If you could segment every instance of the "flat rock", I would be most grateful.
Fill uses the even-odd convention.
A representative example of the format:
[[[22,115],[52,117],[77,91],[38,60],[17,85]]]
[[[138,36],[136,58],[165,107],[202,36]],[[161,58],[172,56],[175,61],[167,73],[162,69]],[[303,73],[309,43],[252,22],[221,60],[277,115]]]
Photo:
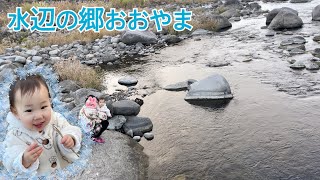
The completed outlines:
[[[135,77],[129,76],[121,78],[118,80],[118,82],[121,86],[122,85],[129,86],[133,86],[137,84],[138,82],[138,81]]]
[[[60,82],[59,81],[59,85],[62,93],[68,93],[73,92],[81,88],[77,83],[71,80],[65,80]]]
[[[113,108],[113,112],[115,115],[119,115],[130,116],[134,115],[134,116],[139,114],[140,110],[140,105],[133,101],[129,100],[121,100],[116,102],[115,102],[112,104]]]
[[[294,64],[290,65],[290,68],[298,70],[304,69],[306,67],[304,63],[302,62],[304,61],[296,61]]]
[[[149,31],[126,31],[122,34],[121,39],[121,41],[126,44],[128,45],[132,45],[137,43],[140,42],[146,45],[154,44],[157,43],[157,37],[153,32]]]

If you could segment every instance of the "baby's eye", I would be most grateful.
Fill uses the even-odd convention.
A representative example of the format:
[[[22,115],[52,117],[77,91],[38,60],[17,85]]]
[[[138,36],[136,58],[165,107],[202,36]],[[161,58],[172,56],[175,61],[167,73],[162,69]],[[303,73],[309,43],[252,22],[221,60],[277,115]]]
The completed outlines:
[[[26,112],[32,112],[32,110],[30,109],[26,110],[24,111]]]
[[[41,109],[44,109],[48,107],[49,106],[42,106]]]

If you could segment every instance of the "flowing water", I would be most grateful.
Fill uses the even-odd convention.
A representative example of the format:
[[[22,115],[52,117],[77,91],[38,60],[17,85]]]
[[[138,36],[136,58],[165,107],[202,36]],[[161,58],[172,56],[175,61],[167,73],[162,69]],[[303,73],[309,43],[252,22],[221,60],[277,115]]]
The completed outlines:
[[[212,36],[201,37],[201,42],[190,39],[184,41],[178,45],[163,49],[160,53],[142,59],[137,63],[107,73],[106,77],[110,91],[114,91],[118,77],[125,75],[134,75],[139,79],[138,88],[145,86],[156,92],[144,98],[144,104],[139,115],[150,117],[154,125],[155,140],[139,142],[145,147],[145,152],[149,157],[149,179],[238,179],[320,179],[320,121],[319,117],[320,99],[320,77],[318,72],[304,70],[298,71],[290,69],[287,60],[291,58],[281,53],[278,47],[281,41],[292,36],[277,34],[273,37],[266,37],[267,29],[261,29],[265,24],[265,16],[244,19],[239,22],[234,23],[231,30]],[[218,109],[207,108],[188,104],[184,99],[186,92],[171,92],[160,89],[164,86],[189,79],[202,79],[214,73],[218,73],[224,76],[230,84],[234,98],[226,107]],[[311,11],[320,1],[315,0],[304,4],[276,3],[261,3],[264,10],[287,6],[297,10],[304,23],[304,28],[292,32],[296,35],[303,35],[308,42],[305,47],[309,52],[320,45],[312,41],[314,34],[320,33],[319,24],[311,21]],[[212,68],[205,66],[209,61],[230,62],[229,66]],[[306,54],[293,57],[305,59],[311,56]],[[242,62],[251,58],[251,62]]]

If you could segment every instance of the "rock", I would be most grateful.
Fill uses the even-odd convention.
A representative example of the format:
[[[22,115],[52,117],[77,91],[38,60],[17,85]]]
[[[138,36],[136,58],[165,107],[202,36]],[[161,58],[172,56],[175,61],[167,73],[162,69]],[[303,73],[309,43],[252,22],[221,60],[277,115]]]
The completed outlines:
[[[121,41],[126,44],[128,45],[132,45],[137,43],[140,42],[146,45],[154,44],[157,43],[157,37],[153,32],[149,31],[125,31],[121,37]]]
[[[117,61],[119,58],[120,60],[120,57],[109,53],[104,54],[101,58],[101,59],[103,63],[107,63],[112,62],[110,63]]]
[[[61,58],[59,57],[49,57],[51,58],[49,59],[55,63],[61,60]]]
[[[36,56],[38,53],[38,51],[34,50],[29,50],[25,52],[27,53],[26,54],[30,56]]]
[[[142,135],[146,138],[145,139],[149,140],[149,141],[154,139],[154,134],[152,133],[144,133],[144,135]]]
[[[229,99],[233,98],[229,84],[224,77],[218,74],[213,74],[213,75],[194,83],[190,86],[190,89],[185,98],[186,101],[203,100],[214,100],[225,99]]]
[[[228,20],[233,21],[240,21],[242,19],[239,17],[232,17]]]
[[[213,25],[213,27],[212,28],[216,31],[220,31],[228,29],[228,28],[232,27],[232,25],[228,20],[228,19],[220,15],[219,15],[209,14],[211,15],[206,15],[202,17],[201,18],[200,24],[201,23],[208,23]]]
[[[137,84],[138,82],[138,81],[135,77],[129,76],[121,78],[118,80],[118,82],[121,86],[122,85],[129,86],[133,86]]]
[[[12,64],[5,64],[1,66],[0,67],[0,71],[3,71],[5,69],[10,69],[14,70],[18,67],[16,65]]]
[[[282,7],[284,8],[280,8],[274,9],[268,13],[267,17],[266,18],[266,25],[269,25],[276,15],[282,10],[284,10],[292,12],[298,16],[298,12],[297,11],[287,7]]]
[[[251,10],[256,11],[261,9],[261,7],[258,3],[254,2],[255,3],[251,3],[246,7],[249,8]]]
[[[110,130],[117,130],[121,129],[123,125],[126,121],[126,118],[124,116],[120,115],[117,115],[109,119],[108,120],[109,123],[108,128]]]
[[[287,35],[292,35],[295,34],[291,31],[286,31],[282,34]]]
[[[92,47],[93,51],[98,52],[101,48],[98,46],[94,46]]]
[[[0,81],[2,82],[6,79],[4,78],[10,74],[14,74],[14,73],[13,69],[9,68],[4,68],[6,69],[2,69],[0,72]]]
[[[60,51],[58,49],[54,49],[56,50],[49,51],[49,55],[52,55],[50,56],[54,55],[54,56],[59,54]]]
[[[298,70],[304,69],[306,67],[304,63],[302,62],[304,61],[296,61],[294,64],[290,65],[290,68]]]
[[[295,49],[300,49],[304,51],[306,50],[305,45],[303,44],[298,45],[300,44],[292,44],[294,45],[280,46],[279,47],[279,48],[289,50],[287,51],[291,51]]]
[[[85,64],[89,66],[95,65],[98,64],[98,60],[96,59],[91,59],[93,60],[82,61],[81,63]]]
[[[311,52],[313,56],[320,58],[320,48],[316,48]]]
[[[291,64],[293,64],[297,61],[294,59],[289,59],[287,61]]]
[[[289,51],[290,56],[291,55],[303,54],[306,52],[304,50],[297,48],[295,48]]]
[[[224,8],[229,9],[242,9],[243,7],[240,2],[239,0],[225,0],[224,4],[223,5]]]
[[[21,64],[25,64],[26,62],[26,58],[21,56],[16,56],[14,62],[21,63]]]
[[[139,106],[136,102],[129,100],[121,100],[116,102],[115,102],[112,104],[114,113],[115,115],[119,115],[130,116],[134,115],[134,116],[139,114],[140,110],[140,104]]]
[[[290,3],[305,3],[309,2],[309,0],[290,0]]]
[[[306,42],[305,38],[301,36],[296,36],[291,38],[290,38],[282,41],[280,44],[281,46],[285,46],[295,44],[305,44]]]
[[[41,63],[43,58],[40,56],[33,56],[32,58],[32,62],[34,62]]]
[[[74,98],[64,98],[66,99],[62,99],[61,101],[66,103],[70,103],[70,102],[74,101]]]
[[[210,32],[210,31],[202,29],[197,29],[190,35],[193,36],[202,35],[206,35],[212,32]]]
[[[103,94],[97,91],[99,90],[91,89],[82,88],[77,90],[76,90],[72,95],[75,100],[76,107],[77,106],[81,104],[84,104],[85,103],[85,99],[86,99],[88,95],[93,95],[97,97],[101,96]]]
[[[189,85],[188,82],[189,81],[182,81],[184,82],[180,82],[173,84],[169,85],[163,88],[166,90],[171,91],[183,91],[188,90]]]
[[[181,38],[180,38],[175,35],[166,35],[162,37],[167,44],[172,44],[179,43],[181,40]]]
[[[312,20],[316,21],[320,21],[320,5],[318,5],[313,9],[312,14]]]
[[[134,136],[133,139],[134,140],[138,142],[140,142],[141,138],[140,136]]]
[[[231,8],[233,9],[230,9],[220,14],[222,16],[228,19],[230,19],[232,17],[240,17],[240,14],[239,10],[235,9]]]
[[[90,60],[96,56],[93,54],[87,54],[86,57],[87,60]]]
[[[62,108],[64,109],[71,110],[75,108],[76,107],[74,103],[75,102],[71,102],[63,104]]]
[[[306,67],[307,70],[319,70],[320,68],[318,64],[314,62],[311,62],[307,64]]]
[[[64,80],[60,82],[59,83],[60,89],[62,93],[68,93],[73,92],[81,88],[78,84],[75,84],[77,83],[71,80]]]
[[[269,30],[266,34],[266,36],[270,36],[268,37],[273,36],[275,35],[275,32],[271,30]]]
[[[16,56],[3,56],[2,58],[6,60],[13,61],[15,60]]]
[[[206,66],[211,67],[221,67],[230,65],[230,63],[228,62],[219,62],[211,61],[207,63]]]
[[[268,28],[270,29],[279,30],[284,29],[301,28],[303,24],[303,22],[301,18],[297,15],[291,11],[289,10],[281,10],[273,19],[270,24]]]
[[[134,136],[143,136],[144,133],[150,132],[152,131],[153,125],[150,119],[146,117],[128,116],[127,115],[127,119],[126,124],[125,122],[123,126],[123,130],[126,134],[130,135],[131,134]]]
[[[313,41],[320,42],[320,35],[316,36],[313,38]]]
[[[119,43],[120,42],[120,38],[116,37],[112,37],[111,39],[111,43]]]
[[[124,180],[137,179],[147,179],[148,175],[148,171],[147,171],[149,164],[148,157],[143,151],[143,146],[136,142],[131,138],[121,133],[114,131],[104,131],[101,137],[107,141],[103,144],[94,145],[93,148],[92,155],[90,155],[90,159],[87,166],[84,171],[72,179],[84,180],[93,179],[103,179],[114,180],[119,179]]]

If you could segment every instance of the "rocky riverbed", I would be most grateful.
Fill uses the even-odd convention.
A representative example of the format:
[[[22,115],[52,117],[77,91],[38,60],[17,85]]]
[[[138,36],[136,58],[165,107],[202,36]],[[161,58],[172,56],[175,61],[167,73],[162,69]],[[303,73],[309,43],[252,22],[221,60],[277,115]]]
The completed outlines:
[[[277,179],[282,178],[305,179],[316,179],[318,175],[316,170],[319,145],[315,138],[319,136],[316,130],[319,124],[316,120],[319,115],[317,111],[317,96],[320,92],[318,84],[320,80],[317,75],[319,67],[318,32],[319,22],[311,20],[317,19],[316,0],[301,4],[294,2],[256,2],[229,0],[222,2],[190,5],[194,8],[199,8],[203,11],[217,13],[217,9],[225,8],[223,13],[214,14],[208,13],[200,13],[194,18],[203,18],[207,21],[219,22],[216,31],[232,28],[227,31],[217,33],[200,29],[196,30],[192,35],[170,35],[166,33],[138,32],[126,32],[135,39],[127,42],[125,34],[114,37],[107,36],[90,43],[76,42],[61,46],[55,45],[43,48],[39,47],[28,49],[17,46],[6,49],[6,53],[0,57],[0,70],[4,76],[6,71],[33,62],[39,65],[51,65],[66,58],[73,57],[90,66],[100,65],[106,71],[105,75],[109,104],[116,107],[116,114],[114,127],[121,127],[123,121],[135,121],[137,114],[148,117],[153,121],[155,138],[151,141],[142,140],[144,151],[149,157],[149,166],[140,146],[130,139],[116,132],[108,132],[103,135],[112,138],[106,146],[110,145],[110,158],[102,161],[97,159],[101,154],[99,147],[95,147],[90,168],[83,173],[84,177],[94,178],[101,177],[113,179],[170,179],[174,178],[187,179]],[[177,82],[187,82],[191,79],[200,80],[213,73],[222,74],[229,82],[235,98],[224,108],[218,110],[191,105],[184,101],[185,92],[168,92],[161,89]],[[61,93],[67,108],[77,113],[85,95],[102,93],[95,90],[82,88],[75,85],[66,88],[72,82],[61,82],[64,89]],[[135,157],[132,161],[123,161],[120,170],[110,176],[102,171],[92,175],[93,169],[107,165],[106,160],[114,162],[120,160],[112,153],[120,148],[126,149],[120,157],[126,158]],[[135,130],[135,122],[130,129],[120,131],[132,137],[144,135]],[[281,24],[281,17],[296,20],[292,30],[292,24]],[[134,100],[136,97],[143,98],[144,103],[141,107],[126,99]],[[150,131],[150,121],[141,118],[147,128],[146,132]],[[41,34],[27,35],[29,39],[42,37]],[[269,30],[265,25],[272,14]],[[292,10],[273,10],[289,6]],[[108,172],[115,168],[112,164],[107,167]],[[138,84],[134,86],[128,87],[119,84]],[[179,8],[175,5],[169,4],[163,6]],[[123,169],[127,164],[130,169]],[[176,46],[166,47],[172,43]],[[127,76],[124,81],[119,79]],[[9,32],[8,36],[15,36]],[[311,164],[307,168],[304,164]],[[131,59],[137,56],[141,58]]]

